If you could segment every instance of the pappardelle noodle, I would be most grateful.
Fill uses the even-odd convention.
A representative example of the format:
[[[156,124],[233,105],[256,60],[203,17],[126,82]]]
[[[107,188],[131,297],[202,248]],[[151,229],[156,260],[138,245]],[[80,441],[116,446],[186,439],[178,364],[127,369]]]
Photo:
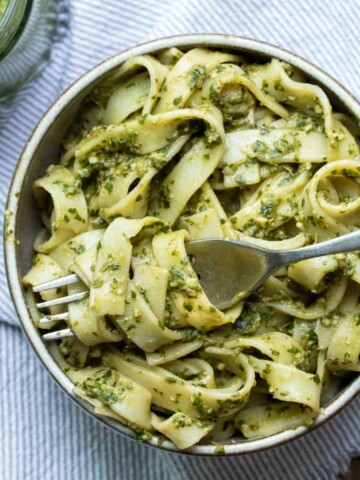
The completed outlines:
[[[65,140],[60,164],[50,166],[45,175],[34,183],[34,193],[40,205],[44,228],[36,238],[34,264],[23,280],[28,287],[75,272],[81,281],[64,288],[42,292],[44,301],[89,289],[89,297],[65,306],[52,306],[49,315],[68,311],[67,323],[74,335],[49,348],[74,385],[74,392],[94,406],[96,412],[131,426],[143,440],[155,433],[163,435],[183,450],[199,442],[226,442],[239,433],[250,440],[313,423],[323,406],[338,393],[350,372],[359,372],[360,334],[360,309],[358,303],[360,276],[360,256],[357,252],[308,260],[281,269],[254,293],[225,311],[218,310],[206,296],[186,252],[186,241],[209,237],[239,239],[270,249],[287,250],[343,235],[360,227],[360,169],[357,124],[343,113],[334,113],[327,97],[321,87],[308,83],[296,69],[276,59],[258,65],[234,54],[198,47],[185,53],[173,47],[155,56],[145,55],[129,59],[85,99]],[[34,322],[39,328],[60,329],[62,323],[39,324],[40,315],[28,295]]]

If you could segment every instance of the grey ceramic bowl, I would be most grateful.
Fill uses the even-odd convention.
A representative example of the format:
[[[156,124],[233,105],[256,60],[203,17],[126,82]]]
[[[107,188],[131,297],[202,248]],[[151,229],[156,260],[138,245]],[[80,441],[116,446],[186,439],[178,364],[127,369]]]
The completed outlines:
[[[20,280],[30,267],[33,254],[33,240],[40,226],[40,218],[31,191],[34,180],[41,176],[49,164],[57,162],[63,133],[72,121],[81,101],[99,82],[130,57],[143,54],[154,54],[173,45],[185,50],[195,46],[223,48],[249,56],[253,59],[268,59],[275,57],[291,64],[304,72],[310,81],[321,86],[329,96],[332,103],[338,111],[346,112],[360,119],[360,104],[345,88],[327,74],[309,62],[283,49],[255,40],[229,35],[201,34],[171,37],[153,41],[135,47],[115,55],[96,66],[73,83],[54,103],[36,127],[24,149],[15,172],[10,189],[7,208],[12,212],[8,229],[15,231],[15,238],[19,240],[18,245],[11,235],[5,240],[5,257],[8,280],[12,297],[25,335],[43,364],[54,379],[65,392],[84,409],[110,428],[131,438],[135,437],[134,433],[127,427],[111,419],[101,418],[93,413],[93,408],[73,395],[71,382],[57,365],[49,353],[30,317]],[[354,398],[360,390],[360,377],[356,376],[323,410],[312,428],[301,427],[264,438],[250,441],[239,437],[223,447],[225,455],[252,453],[278,445],[296,438],[322,424],[338,412]],[[194,446],[182,453],[211,456],[216,455],[216,447],[210,443]],[[171,451],[179,451],[170,441],[160,442],[156,434],[147,444]]]

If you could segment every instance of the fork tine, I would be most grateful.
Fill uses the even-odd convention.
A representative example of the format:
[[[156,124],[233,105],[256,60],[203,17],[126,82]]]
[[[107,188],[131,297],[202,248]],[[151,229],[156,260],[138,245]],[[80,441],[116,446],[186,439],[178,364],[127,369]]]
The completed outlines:
[[[37,285],[32,288],[33,292],[39,292],[54,288],[56,288],[68,285],[79,281],[79,279],[76,274],[72,274],[65,276]]]
[[[81,292],[63,297],[53,299],[48,301],[37,303],[36,306],[39,309],[53,306],[58,305],[65,304],[79,300],[81,300],[89,295],[89,291],[83,291],[85,292]]]
[[[67,320],[69,315],[68,312],[63,313],[54,315],[49,315],[44,317],[39,320],[39,324],[41,324],[43,325],[51,323],[55,321],[63,320]]]
[[[42,335],[42,339],[45,341],[47,341],[60,340],[64,338],[72,337],[75,335],[71,332],[70,328],[68,328],[54,332],[52,332]]]

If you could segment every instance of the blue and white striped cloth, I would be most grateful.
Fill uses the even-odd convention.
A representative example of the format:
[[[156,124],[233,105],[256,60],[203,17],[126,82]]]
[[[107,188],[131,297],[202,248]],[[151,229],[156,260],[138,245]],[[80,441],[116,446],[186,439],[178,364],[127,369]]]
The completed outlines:
[[[113,433],[80,410],[65,396],[49,377],[22,336],[6,285],[2,252],[0,254],[0,478],[4,480],[99,480],[117,479],[124,480],[182,480],[224,478],[229,480],[336,479],[338,474],[347,470],[351,457],[360,455],[360,397],[328,424],[300,439],[271,451],[241,457],[209,459],[184,457],[159,451],[130,441]],[[58,0],[59,20],[50,62],[38,77],[0,107],[0,214],[2,219],[7,191],[15,164],[26,140],[38,120],[61,91],[86,70],[111,54],[143,41],[169,35],[200,32],[232,33],[264,40],[292,50],[317,64],[337,78],[355,95],[360,95],[360,0],[164,0],[69,0]]]

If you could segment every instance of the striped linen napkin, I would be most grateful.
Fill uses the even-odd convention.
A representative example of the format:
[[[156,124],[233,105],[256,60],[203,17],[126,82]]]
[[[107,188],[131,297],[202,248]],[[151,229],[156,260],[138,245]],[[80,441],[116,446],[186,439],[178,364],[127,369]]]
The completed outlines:
[[[125,480],[182,480],[223,478],[247,480],[276,479],[336,479],[338,474],[347,470],[351,457],[360,455],[360,397],[326,425],[304,437],[274,450],[241,457],[207,459],[181,456],[160,451],[132,442],[115,434],[79,409],[67,398],[47,375],[22,335],[6,284],[2,251],[0,258],[0,478],[6,480],[118,479]],[[293,51],[317,64],[342,82],[354,94],[360,95],[360,31],[360,0],[211,0],[86,0],[58,0],[58,25],[50,62],[37,78],[0,106],[0,209],[2,218],[8,187],[18,156],[35,124],[60,92],[85,71],[109,55],[141,42],[169,35],[200,32],[232,33],[268,41]]]

